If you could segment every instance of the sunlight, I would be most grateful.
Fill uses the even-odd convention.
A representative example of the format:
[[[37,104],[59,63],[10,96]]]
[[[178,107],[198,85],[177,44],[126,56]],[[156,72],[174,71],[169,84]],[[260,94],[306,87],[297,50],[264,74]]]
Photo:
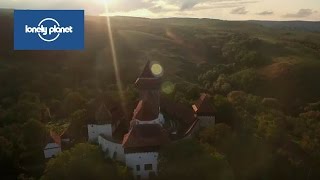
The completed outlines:
[[[106,5],[107,4],[109,4],[116,1],[117,0],[99,0],[100,2]]]
[[[110,42],[109,41],[112,55],[112,58],[115,74],[117,86],[119,93],[119,95],[121,99],[121,104],[124,112],[126,113],[125,97],[124,96],[122,84],[119,71],[118,65],[118,61],[115,47],[113,37],[112,29],[110,19],[108,15],[107,18],[107,22],[108,34]],[[112,0],[105,0],[106,4],[105,5],[105,11],[108,12],[108,6],[107,2]]]

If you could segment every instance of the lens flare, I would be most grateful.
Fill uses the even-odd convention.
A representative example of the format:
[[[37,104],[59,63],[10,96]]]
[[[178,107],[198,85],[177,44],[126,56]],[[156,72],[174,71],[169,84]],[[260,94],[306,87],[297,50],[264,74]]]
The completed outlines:
[[[161,86],[161,89],[163,93],[168,94],[168,95],[174,92],[175,86],[172,82],[168,81],[164,82]]]
[[[163,74],[163,70],[162,66],[158,63],[155,63],[151,65],[151,72],[156,76],[162,76]]]

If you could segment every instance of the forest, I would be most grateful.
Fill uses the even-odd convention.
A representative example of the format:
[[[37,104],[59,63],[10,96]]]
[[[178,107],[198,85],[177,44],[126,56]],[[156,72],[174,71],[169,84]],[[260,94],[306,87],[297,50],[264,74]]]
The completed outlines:
[[[97,100],[102,99],[110,103],[122,101],[129,121],[138,98],[138,93],[133,83],[148,60],[158,62],[165,69],[162,79],[161,94],[177,102],[190,105],[204,92],[211,95],[211,103],[216,111],[216,125],[202,129],[195,138],[171,144],[161,149],[159,175],[154,179],[230,179],[243,180],[278,179],[320,179],[320,30],[311,30],[270,27],[253,21],[226,21],[210,19],[174,18],[156,19],[125,17],[111,17],[111,26],[122,88],[123,99],[119,95],[106,17],[86,16],[86,47],[84,51],[13,51],[13,18],[12,13],[0,13],[0,22],[10,28],[0,31],[0,179],[17,179],[21,180],[46,179],[132,179],[131,173],[124,165],[105,158],[98,146],[86,143],[86,124],[93,116]],[[43,147],[48,133],[51,129],[61,133],[68,128],[75,141],[73,147],[63,152],[57,157],[47,161],[43,158]],[[123,123],[124,128],[129,124]]]

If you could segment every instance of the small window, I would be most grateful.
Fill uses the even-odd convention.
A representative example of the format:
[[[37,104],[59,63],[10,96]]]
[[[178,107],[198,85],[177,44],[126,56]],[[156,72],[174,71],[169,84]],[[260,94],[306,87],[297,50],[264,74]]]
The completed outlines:
[[[136,165],[136,170],[139,171],[140,171],[140,165]]]
[[[144,167],[145,170],[152,170],[152,164],[145,164]]]

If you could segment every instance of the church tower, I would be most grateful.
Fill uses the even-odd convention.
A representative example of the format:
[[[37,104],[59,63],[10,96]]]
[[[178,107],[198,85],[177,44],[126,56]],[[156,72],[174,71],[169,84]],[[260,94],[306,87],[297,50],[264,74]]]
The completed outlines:
[[[139,91],[140,95],[140,99],[133,113],[133,116],[130,125],[129,131],[123,138],[122,144],[124,151],[126,165],[131,168],[136,179],[148,179],[155,176],[158,171],[158,151],[161,146],[169,142],[169,137],[167,131],[162,126],[164,122],[163,116],[160,112],[160,91],[161,79],[153,73],[152,68],[153,65],[148,61],[141,74],[136,80],[135,84]]]
[[[140,97],[139,103],[134,111],[133,116],[131,123],[131,126],[135,124],[158,124],[162,125],[164,123],[164,119],[161,113],[160,112],[160,92],[161,78],[153,73],[151,69],[152,69],[152,64],[148,61],[139,77],[137,79],[135,83],[136,86],[139,91]]]

